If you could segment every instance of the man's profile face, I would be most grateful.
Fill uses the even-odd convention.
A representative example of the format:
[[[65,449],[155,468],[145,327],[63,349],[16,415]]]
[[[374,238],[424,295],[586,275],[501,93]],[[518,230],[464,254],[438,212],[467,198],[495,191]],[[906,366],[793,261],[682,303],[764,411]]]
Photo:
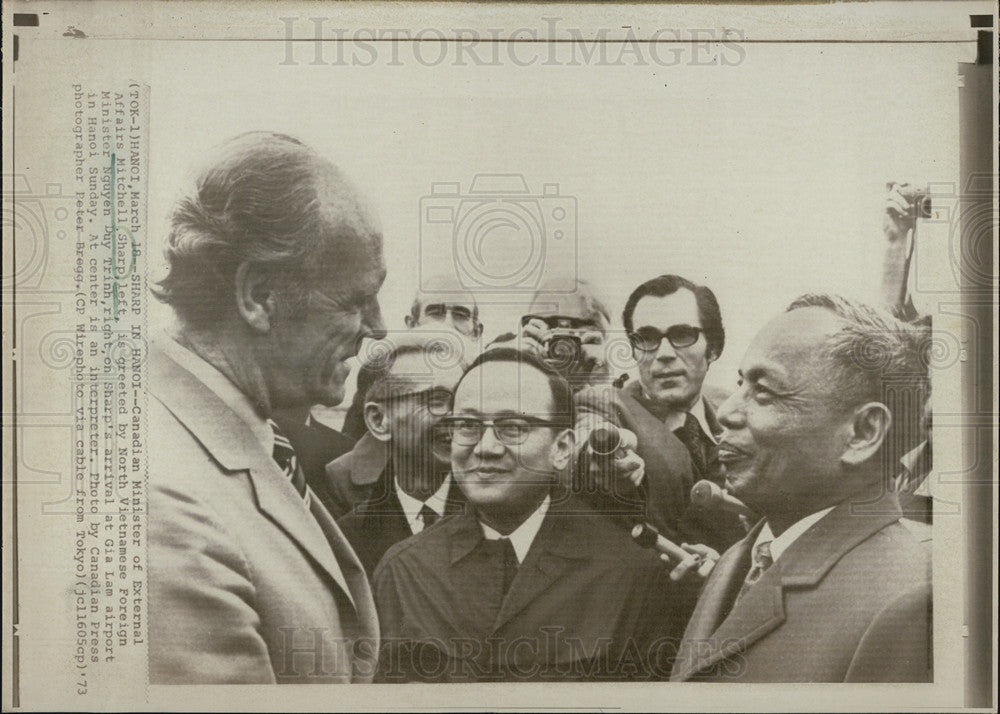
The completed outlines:
[[[472,301],[451,300],[447,299],[437,300],[430,298],[419,302],[419,313],[415,319],[411,314],[406,321],[408,327],[424,326],[436,323],[444,323],[449,325],[461,334],[470,337],[477,337],[480,330],[476,314],[476,306]]]
[[[649,398],[656,402],[680,411],[689,409],[700,395],[703,383],[710,365],[717,356],[710,353],[703,331],[692,345],[685,347],[673,347],[667,338],[663,338],[657,350],[648,352],[634,351],[638,367],[640,383]],[[632,315],[633,332],[645,327],[652,327],[663,332],[676,325],[687,325],[703,329],[694,292],[682,287],[672,294],[661,296],[646,295],[639,300]]]
[[[395,452],[403,456],[409,465],[426,465],[438,471],[450,467],[450,439],[436,428],[442,417],[448,413],[454,387],[463,372],[457,363],[438,365],[431,356],[421,352],[407,352],[397,356],[387,377],[388,397],[385,407],[392,447]]]
[[[528,429],[521,445],[504,444],[490,428],[486,428],[478,443],[471,446],[462,445],[453,440],[451,449],[452,471],[468,500],[477,508],[491,512],[523,513],[541,502],[550,489],[556,469],[555,445],[561,429],[537,424]],[[552,420],[554,407],[547,376],[530,365],[499,361],[485,363],[475,368],[464,377],[456,389],[453,410],[453,416],[486,419],[532,417]]]
[[[825,309],[809,307],[782,314],[765,326],[752,342],[742,362],[739,389],[719,407],[718,417],[724,429],[720,440],[719,457],[726,469],[726,484],[731,493],[758,511],[793,510],[800,504],[836,504],[845,480],[839,463],[852,431],[851,414],[835,401],[838,387],[823,343],[838,328],[840,319]]]
[[[385,268],[381,252],[381,237],[371,235],[358,245],[354,256],[345,255],[342,267],[331,266],[330,277],[318,281],[299,310],[291,312],[286,305],[280,305],[273,319],[266,370],[273,406],[290,406],[309,404],[337,405],[344,399],[344,384],[351,368],[345,362],[356,354],[361,337],[377,336],[385,330],[376,294],[385,278]],[[282,301],[283,294],[279,291],[277,300]]]

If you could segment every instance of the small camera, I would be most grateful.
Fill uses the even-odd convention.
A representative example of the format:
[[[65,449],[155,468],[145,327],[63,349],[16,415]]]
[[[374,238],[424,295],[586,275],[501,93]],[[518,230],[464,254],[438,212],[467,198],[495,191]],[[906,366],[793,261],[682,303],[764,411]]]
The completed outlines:
[[[525,315],[521,321],[522,326],[534,319],[541,320],[549,328],[539,336],[544,348],[543,359],[562,374],[571,374],[589,370],[590,366],[583,366],[582,342],[584,335],[596,329],[591,321],[571,317],[553,316]]]
[[[931,211],[932,207],[931,197],[926,188],[922,189],[915,195],[913,200],[915,215],[918,218],[929,218],[933,215]]]

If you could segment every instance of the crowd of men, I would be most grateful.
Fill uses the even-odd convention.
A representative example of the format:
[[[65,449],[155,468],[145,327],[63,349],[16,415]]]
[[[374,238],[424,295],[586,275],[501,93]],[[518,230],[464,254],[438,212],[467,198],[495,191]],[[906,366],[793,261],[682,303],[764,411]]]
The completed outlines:
[[[485,334],[474,295],[450,285],[417,296],[403,332],[387,333],[376,297],[386,276],[379,223],[354,186],[333,164],[290,136],[256,131],[230,140],[210,157],[195,186],[176,206],[165,249],[170,271],[154,293],[173,310],[174,324],[151,349],[150,494],[150,681],[154,683],[284,683],[454,681],[932,681],[929,552],[925,532],[902,518],[897,479],[929,440],[926,422],[901,411],[927,403],[926,331],[877,308],[834,295],[804,295],[763,323],[742,359],[736,391],[718,395],[704,380],[726,345],[722,311],[711,289],[665,270],[631,290],[621,316],[638,376],[629,380],[614,374],[605,350],[611,315],[584,281],[561,293],[541,288],[521,321],[477,355],[460,346]],[[309,411],[342,403],[351,359],[366,345],[347,420],[335,430]],[[691,503],[691,489],[705,480],[739,509]],[[660,535],[644,548],[631,536],[636,528]],[[893,398],[902,383],[914,389],[915,399]]]

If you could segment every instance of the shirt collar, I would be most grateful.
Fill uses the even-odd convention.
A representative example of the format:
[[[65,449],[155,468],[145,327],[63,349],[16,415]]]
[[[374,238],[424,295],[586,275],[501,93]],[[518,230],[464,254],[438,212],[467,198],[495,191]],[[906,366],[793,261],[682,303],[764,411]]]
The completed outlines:
[[[639,401],[647,410],[663,422],[672,432],[684,426],[687,413],[693,414],[703,433],[713,443],[717,445],[718,441],[710,426],[707,418],[704,397],[699,394],[698,398],[688,412],[678,412],[668,411],[666,407],[658,404],[650,398],[640,383],[638,391]]]
[[[547,495],[535,512],[507,537],[510,541],[517,557],[519,564],[523,562],[541,526],[551,502],[551,496]],[[498,540],[505,537],[494,529],[479,521],[485,540]]]
[[[763,542],[770,542],[770,553],[772,562],[776,562],[782,553],[796,540],[812,526],[834,509],[834,505],[802,518],[787,529],[779,536],[775,537],[768,522],[765,522],[754,544],[754,549]]]
[[[158,346],[178,364],[192,374],[217,396],[241,419],[248,425],[257,440],[262,444],[267,454],[273,453],[274,434],[266,419],[257,412],[249,398],[231,381],[220,371],[204,359],[169,336],[164,335],[156,341]]]
[[[712,443],[717,444],[717,439],[709,425],[707,418],[704,398],[700,397],[689,411],[696,419],[703,433]]]
[[[446,506],[447,498],[451,483],[451,475],[447,474],[440,487],[425,501],[421,501],[411,496],[401,489],[397,479],[393,477],[395,491],[411,531],[415,534],[421,532],[425,526],[420,516],[420,512],[425,505],[440,517],[444,515]]]

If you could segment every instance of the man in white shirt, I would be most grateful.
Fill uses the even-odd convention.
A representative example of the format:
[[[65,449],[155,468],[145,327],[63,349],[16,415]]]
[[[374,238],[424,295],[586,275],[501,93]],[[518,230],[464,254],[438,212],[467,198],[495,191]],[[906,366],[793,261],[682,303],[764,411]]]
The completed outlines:
[[[169,335],[150,349],[149,498],[149,679],[154,684],[369,682],[378,630],[372,595],[360,563],[330,514],[308,487],[293,447],[273,418],[275,410],[340,402],[349,359],[361,338],[385,334],[376,294],[385,276],[380,228],[354,188],[334,165],[297,140],[281,134],[252,131],[222,145],[175,208],[165,250],[170,272],[154,291],[177,317]]]
[[[572,391],[565,379],[534,356],[502,346],[482,354],[465,373],[456,387],[452,414],[444,422],[451,435],[452,472],[471,506],[388,550],[372,579],[384,632],[379,681],[506,681],[586,679],[642,679],[657,675],[656,663],[671,656],[679,624],[671,611],[671,585],[656,555],[633,544],[627,532],[565,492],[562,472],[570,466],[574,451]]]
[[[890,409],[892,389],[926,382],[927,375],[918,350],[919,332],[879,310],[833,295],[805,295],[765,326],[753,341],[742,362],[739,389],[719,408],[718,417],[724,429],[719,446],[729,492],[763,517],[750,533],[721,557],[705,585],[686,631],[672,674],[674,680],[766,682],[815,681],[930,681],[930,576],[927,552],[903,525],[895,492],[889,489],[900,455],[900,432],[911,419]]]
[[[364,497],[338,521],[368,573],[373,572],[380,559],[393,544],[422,531],[445,515],[459,509],[464,501],[450,474],[450,440],[438,427],[439,420],[450,411],[452,392],[465,364],[460,355],[435,354],[436,349],[445,349],[441,332],[427,333],[410,331],[395,334],[371,346],[370,353],[379,356],[375,380],[368,389],[364,401],[364,415],[367,431],[352,451],[327,465],[325,484],[316,491],[334,499],[333,507],[350,498]]]

